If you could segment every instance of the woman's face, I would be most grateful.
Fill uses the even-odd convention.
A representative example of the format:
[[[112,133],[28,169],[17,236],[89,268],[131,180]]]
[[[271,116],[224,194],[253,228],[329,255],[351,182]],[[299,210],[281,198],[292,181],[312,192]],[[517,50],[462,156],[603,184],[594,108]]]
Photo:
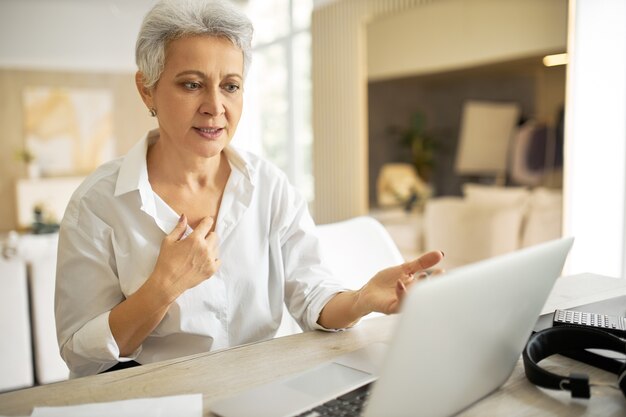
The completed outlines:
[[[232,138],[241,116],[243,101],[243,52],[226,39],[206,36],[190,36],[171,41],[166,48],[164,70],[153,90],[139,89],[147,105],[156,109],[160,133],[160,139],[182,151],[191,152],[198,156],[209,157],[219,154]]]

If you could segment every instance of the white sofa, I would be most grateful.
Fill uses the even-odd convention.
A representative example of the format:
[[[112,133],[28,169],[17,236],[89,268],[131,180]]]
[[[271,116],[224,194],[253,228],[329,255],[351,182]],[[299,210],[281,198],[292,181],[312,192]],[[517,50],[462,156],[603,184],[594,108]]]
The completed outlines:
[[[424,250],[439,249],[446,254],[442,267],[448,269],[485,259],[548,240],[555,239],[561,236],[562,196],[560,191],[544,188],[505,187],[474,184],[465,184],[463,197],[442,197],[429,200],[425,205],[423,224]]]
[[[19,254],[28,266],[28,277],[31,305],[31,321],[33,340],[33,352],[36,384],[45,384],[64,380],[69,377],[69,370],[60,355],[56,334],[56,327],[54,315],[54,302],[56,267],[56,259],[58,240],[58,233],[38,235],[25,235],[20,238],[18,249]]]
[[[45,235],[24,235],[17,237],[10,244],[10,254],[6,259],[0,257],[0,330],[3,336],[0,345],[0,391],[25,387],[35,384],[46,384],[67,379],[70,372],[60,356],[56,336],[54,313],[54,300],[57,244],[58,234]],[[3,242],[3,250],[9,243]]]
[[[0,332],[2,336],[0,342],[0,392],[31,386],[33,382],[33,367],[31,345],[31,330],[29,314],[28,289],[26,273],[26,265],[24,261],[16,257],[8,257],[0,256]]]

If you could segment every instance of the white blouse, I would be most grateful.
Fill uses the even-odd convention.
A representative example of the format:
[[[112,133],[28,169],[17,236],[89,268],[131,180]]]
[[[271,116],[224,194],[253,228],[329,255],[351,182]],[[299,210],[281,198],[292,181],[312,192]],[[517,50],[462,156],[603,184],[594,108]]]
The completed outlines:
[[[104,164],[85,180],[72,196],[61,224],[58,253],[55,308],[58,339],[62,356],[74,377],[98,373],[121,361],[134,360],[147,363],[273,338],[281,322],[284,304],[303,329],[323,329],[317,322],[322,308],[333,295],[345,290],[322,264],[315,226],[307,209],[306,201],[290,186],[284,173],[259,157],[227,146],[225,150],[231,169],[216,222],[221,266],[214,276],[182,294],[170,307],[163,320],[130,358],[121,357],[107,319],[112,309],[141,286],[153,272],[162,239],[176,226],[179,215],[153,192],[148,179],[146,156],[148,145],[158,140],[158,130],[153,130],[124,157]]]

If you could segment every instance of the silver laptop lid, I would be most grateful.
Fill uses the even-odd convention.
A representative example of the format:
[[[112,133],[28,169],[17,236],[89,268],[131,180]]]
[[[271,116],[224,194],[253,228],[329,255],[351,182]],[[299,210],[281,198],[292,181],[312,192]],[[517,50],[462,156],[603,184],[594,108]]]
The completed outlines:
[[[376,417],[384,415],[405,416],[447,416],[458,412],[501,386],[511,374],[556,279],[561,273],[567,254],[573,243],[573,238],[566,238],[535,246],[502,256],[452,270],[442,277],[418,283],[410,290],[406,300],[378,380],[375,384],[365,411],[365,417]]]

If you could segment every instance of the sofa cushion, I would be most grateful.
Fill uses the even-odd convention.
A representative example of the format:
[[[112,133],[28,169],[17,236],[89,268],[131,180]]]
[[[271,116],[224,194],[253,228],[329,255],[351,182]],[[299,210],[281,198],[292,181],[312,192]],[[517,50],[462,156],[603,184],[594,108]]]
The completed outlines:
[[[520,237],[525,211],[522,205],[499,205],[482,202],[471,202],[459,197],[442,197],[427,201],[424,213],[424,234],[426,250],[443,250],[446,255],[441,265],[444,269],[449,269],[509,252],[518,248],[520,243]]]
[[[483,204],[500,207],[507,206],[525,206],[528,202],[530,194],[529,190],[524,187],[508,187],[489,185],[470,183],[463,184],[463,192],[465,197],[465,201],[475,204]]]
[[[563,199],[561,190],[554,190],[540,187],[533,190],[530,196],[522,238],[521,246],[525,247],[561,237],[562,233],[562,213]]]

